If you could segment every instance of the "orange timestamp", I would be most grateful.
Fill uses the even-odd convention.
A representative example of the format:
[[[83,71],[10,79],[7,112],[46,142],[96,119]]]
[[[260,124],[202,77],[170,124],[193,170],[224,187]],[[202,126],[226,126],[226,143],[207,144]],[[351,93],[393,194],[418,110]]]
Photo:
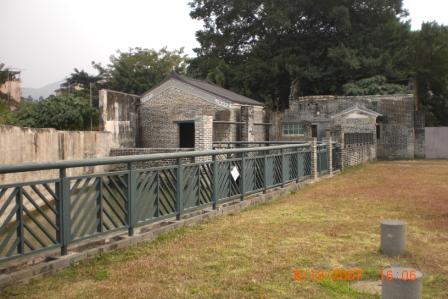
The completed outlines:
[[[316,281],[321,282],[325,280],[342,281],[349,281],[362,280],[363,269],[356,268],[350,269],[340,269],[336,268],[331,270],[319,269],[293,269],[294,277],[294,281],[301,281],[305,280]]]
[[[303,281],[305,280],[321,282],[325,280],[342,281],[359,281],[363,279],[364,270],[360,268],[342,269],[344,268],[336,268],[331,270],[321,269],[294,269],[293,272],[295,281]],[[394,272],[390,269],[385,270],[383,269],[379,271],[379,279],[384,280],[417,280],[417,271],[412,269],[404,269]]]

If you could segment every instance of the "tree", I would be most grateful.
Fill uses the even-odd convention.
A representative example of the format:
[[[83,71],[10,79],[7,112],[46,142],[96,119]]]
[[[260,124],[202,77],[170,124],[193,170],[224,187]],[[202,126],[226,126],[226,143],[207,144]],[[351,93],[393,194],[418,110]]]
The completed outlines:
[[[69,96],[61,96],[57,97],[51,97],[45,100],[25,103],[24,102],[16,116],[15,124],[26,127],[45,128],[53,128],[61,130],[82,130],[89,129],[91,120],[98,118],[98,111],[90,106],[89,100],[84,98]]]
[[[8,70],[7,68],[3,68],[6,66],[5,65],[4,63],[0,63],[0,86],[4,84],[8,79]]]
[[[415,32],[414,37],[414,42],[415,46],[413,56],[413,63],[416,82],[416,91],[421,109],[426,112],[427,125],[434,126],[442,125],[443,126],[448,126],[448,31],[448,27],[440,25],[436,23],[424,23],[420,32]]]
[[[385,76],[388,80],[406,84],[409,78],[410,28],[409,24],[401,21],[406,14],[401,0],[314,0],[192,0],[191,5],[191,17],[204,22],[204,29],[196,33],[201,48],[194,49],[198,56],[190,62],[189,74],[198,77],[214,79],[210,74],[219,73],[220,80],[216,82],[235,91],[271,104],[273,108],[282,110],[287,107],[292,82],[299,89],[296,94],[309,95],[331,93],[341,94],[345,83],[379,75]]]
[[[362,95],[377,95],[400,94],[407,94],[411,92],[409,89],[402,85],[387,83],[386,81],[386,77],[382,76],[374,76],[374,77],[363,79],[355,82],[351,82],[343,85],[343,90],[345,95],[353,96]]]
[[[159,83],[173,70],[184,74],[186,67],[186,57],[183,53],[183,49],[171,51],[164,48],[159,51],[150,49],[132,48],[127,52],[122,52],[118,51],[117,54],[110,57],[110,63],[105,67],[100,64],[93,63],[98,72],[104,75],[105,87],[115,90],[133,94],[141,94],[149,90]]]

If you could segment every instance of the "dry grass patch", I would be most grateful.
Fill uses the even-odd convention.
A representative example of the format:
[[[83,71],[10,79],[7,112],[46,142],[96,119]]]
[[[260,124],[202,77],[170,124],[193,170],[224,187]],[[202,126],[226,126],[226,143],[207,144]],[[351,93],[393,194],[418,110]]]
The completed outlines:
[[[308,281],[294,282],[292,270],[296,268],[341,268],[360,267],[366,270],[366,278],[374,278],[382,267],[393,264],[415,266],[425,274],[424,293],[425,298],[448,298],[448,270],[448,161],[420,161],[416,162],[380,162],[349,170],[340,176],[306,187],[296,194],[232,215],[215,219],[200,225],[181,229],[163,236],[154,242],[139,245],[130,249],[105,254],[91,261],[83,262],[59,274],[2,291],[1,297],[53,298],[68,297],[118,298],[131,297],[170,298],[174,297],[225,298],[375,298],[375,296],[359,293],[350,288],[349,283],[334,283],[330,281],[319,283]],[[386,218],[399,218],[408,221],[408,254],[399,258],[387,258],[378,253],[379,237],[379,221]]]

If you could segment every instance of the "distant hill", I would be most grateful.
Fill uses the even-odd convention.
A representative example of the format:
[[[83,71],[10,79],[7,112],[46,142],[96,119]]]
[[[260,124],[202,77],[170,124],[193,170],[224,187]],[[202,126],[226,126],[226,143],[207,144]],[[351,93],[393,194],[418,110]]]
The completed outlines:
[[[22,90],[22,97],[27,99],[30,95],[34,100],[38,100],[41,97],[46,98],[51,95],[55,93],[53,92],[60,87],[60,84],[64,81],[60,80],[62,81],[55,82],[44,86],[40,88],[29,88],[23,87]]]

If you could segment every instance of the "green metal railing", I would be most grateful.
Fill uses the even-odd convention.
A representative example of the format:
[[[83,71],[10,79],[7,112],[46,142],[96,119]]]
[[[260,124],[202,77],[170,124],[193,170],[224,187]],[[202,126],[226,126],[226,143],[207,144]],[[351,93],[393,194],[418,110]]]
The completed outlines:
[[[0,166],[0,174],[47,170],[59,170],[59,178],[9,184],[0,184],[0,260],[6,260],[59,247],[62,255],[67,254],[68,247],[76,242],[119,230],[128,230],[128,234],[132,236],[136,227],[169,218],[181,219],[182,215],[191,211],[208,207],[216,208],[218,203],[240,198],[294,181],[300,181],[311,177],[311,146],[307,144],[287,145],[227,150],[144,155],[116,157],[47,163],[38,163]],[[70,168],[105,165],[112,167],[119,164],[127,166],[119,170],[75,176],[68,176]],[[178,162],[171,165],[160,167],[148,167],[148,162],[170,159]],[[326,147],[321,146],[319,150],[320,172],[325,171]],[[231,173],[236,170],[240,176],[235,179]],[[186,158],[193,159],[194,163],[186,162]],[[145,163],[143,167],[139,167],[140,162]]]

